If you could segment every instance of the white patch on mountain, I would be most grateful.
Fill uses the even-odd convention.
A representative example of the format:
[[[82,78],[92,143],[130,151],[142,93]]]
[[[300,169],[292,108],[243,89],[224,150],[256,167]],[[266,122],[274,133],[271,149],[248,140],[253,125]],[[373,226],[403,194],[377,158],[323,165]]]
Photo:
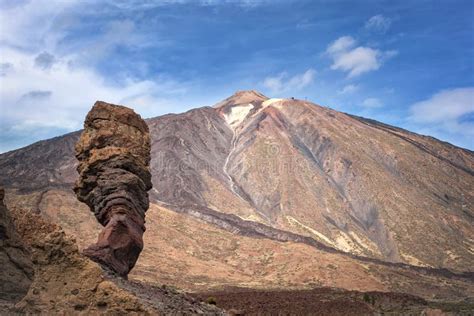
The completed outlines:
[[[254,104],[247,104],[245,105],[240,105],[234,106],[231,108],[229,113],[224,114],[224,117],[227,123],[234,129],[245,119],[250,111],[254,108]]]

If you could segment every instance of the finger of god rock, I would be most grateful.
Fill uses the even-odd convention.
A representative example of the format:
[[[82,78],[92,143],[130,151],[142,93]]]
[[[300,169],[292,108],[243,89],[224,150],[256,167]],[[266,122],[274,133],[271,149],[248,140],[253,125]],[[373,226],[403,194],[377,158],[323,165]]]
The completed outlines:
[[[84,123],[84,129],[79,140],[76,145],[76,157],[80,163],[77,168],[79,175],[74,190],[79,200],[87,204],[97,219],[105,227],[99,235],[97,243],[84,250],[84,254],[93,260],[106,266],[120,275],[126,277],[135,264],[143,247],[143,234],[145,230],[145,213],[149,207],[148,190],[152,189],[151,176],[149,168],[150,158],[150,137],[148,127],[144,120],[132,110],[126,107],[98,101],[89,112]]]

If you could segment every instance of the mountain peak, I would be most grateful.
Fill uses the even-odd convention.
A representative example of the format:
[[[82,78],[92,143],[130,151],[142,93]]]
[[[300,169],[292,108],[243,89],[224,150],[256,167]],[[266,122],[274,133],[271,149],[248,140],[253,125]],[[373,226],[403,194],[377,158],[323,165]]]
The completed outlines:
[[[234,93],[234,94],[222,101],[213,106],[216,108],[221,108],[240,104],[251,103],[257,103],[262,102],[268,99],[265,95],[255,90],[241,90]]]
[[[232,95],[237,97],[248,96],[255,96],[255,97],[267,99],[267,97],[261,93],[255,90],[238,90]]]

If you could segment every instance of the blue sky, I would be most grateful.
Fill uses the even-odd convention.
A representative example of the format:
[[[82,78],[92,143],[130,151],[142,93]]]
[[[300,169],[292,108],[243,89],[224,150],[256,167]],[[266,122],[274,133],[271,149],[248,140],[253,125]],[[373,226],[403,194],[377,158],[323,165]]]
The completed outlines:
[[[300,97],[343,111],[375,119],[438,138],[474,150],[474,1],[328,1],[176,0],[136,1],[48,0],[27,1],[0,0],[0,153],[21,147],[36,141],[80,129],[85,115],[96,99],[131,106],[144,117],[152,117],[172,112],[177,113],[199,106],[212,105],[238,90],[255,89],[271,97]]]

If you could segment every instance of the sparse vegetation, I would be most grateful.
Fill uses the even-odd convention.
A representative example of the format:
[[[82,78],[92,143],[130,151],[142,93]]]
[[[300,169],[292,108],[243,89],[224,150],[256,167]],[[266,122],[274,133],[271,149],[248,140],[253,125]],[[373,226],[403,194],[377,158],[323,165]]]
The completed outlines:
[[[375,298],[374,296],[369,294],[370,293],[364,293],[363,298],[364,302],[371,304],[371,305],[375,305]]]
[[[215,298],[211,296],[212,297],[208,297],[205,302],[208,304],[213,305],[217,305],[217,302]]]

